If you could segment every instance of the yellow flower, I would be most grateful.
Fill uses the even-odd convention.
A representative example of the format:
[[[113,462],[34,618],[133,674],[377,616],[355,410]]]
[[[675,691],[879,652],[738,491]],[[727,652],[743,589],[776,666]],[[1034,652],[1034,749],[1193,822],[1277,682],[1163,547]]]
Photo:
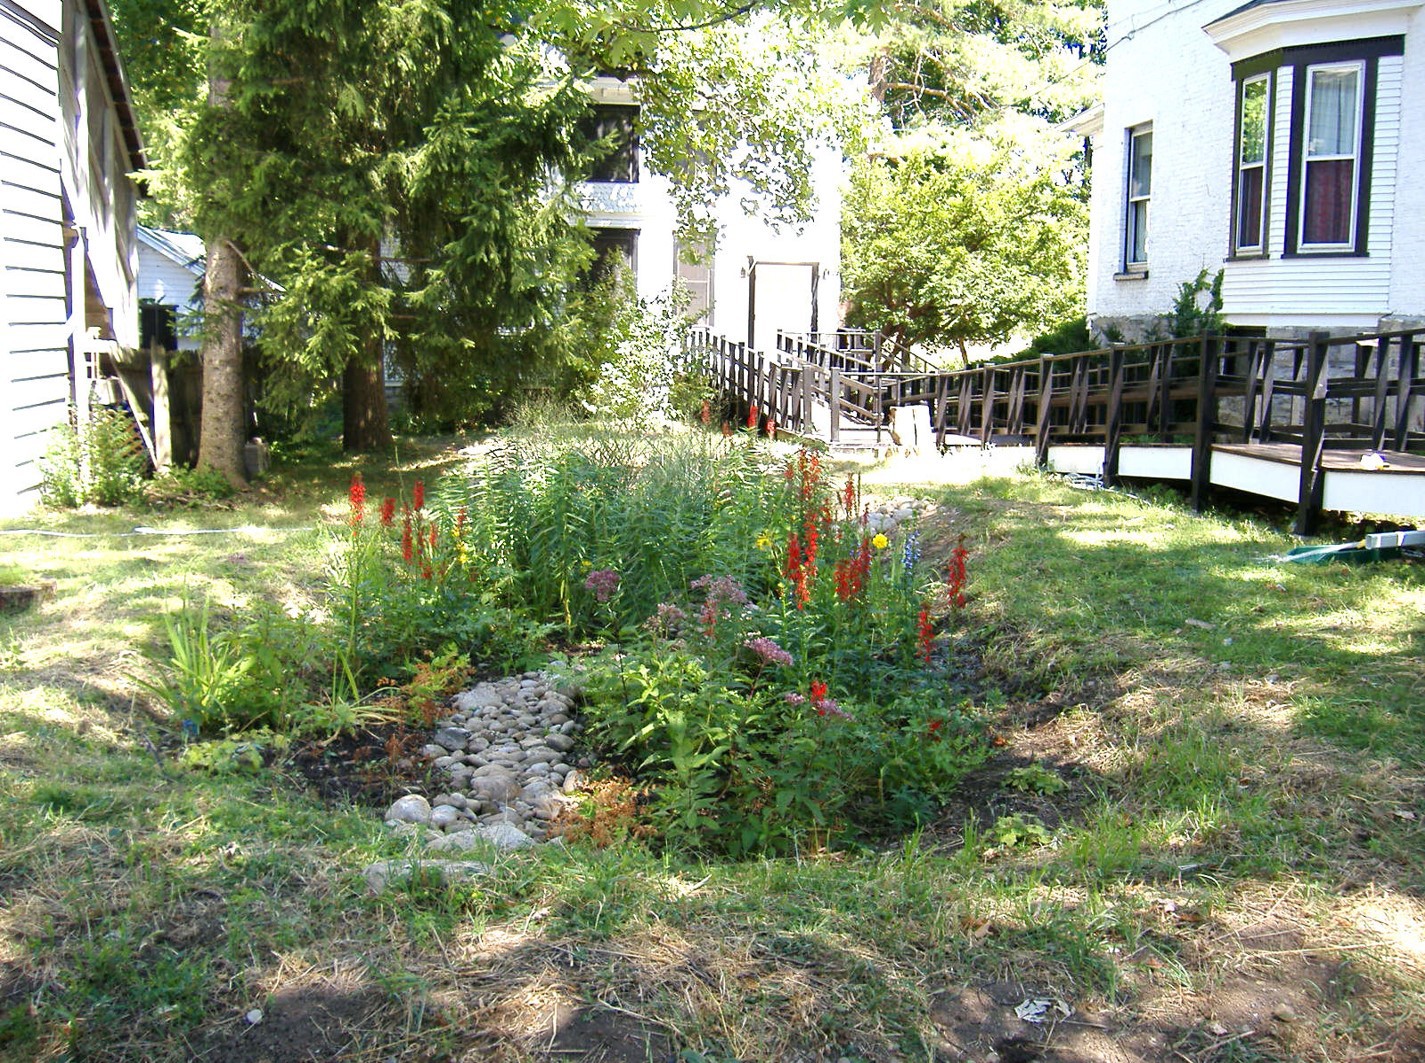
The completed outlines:
[[[764,551],[769,550],[772,546],[772,541],[769,535],[765,531],[759,535],[755,541],[756,548]]]
[[[884,550],[889,544],[889,540],[885,534],[881,533],[877,533],[872,540],[872,545],[878,550]]]
[[[582,568],[586,570],[592,569],[593,565],[590,560],[584,560],[580,563]]]

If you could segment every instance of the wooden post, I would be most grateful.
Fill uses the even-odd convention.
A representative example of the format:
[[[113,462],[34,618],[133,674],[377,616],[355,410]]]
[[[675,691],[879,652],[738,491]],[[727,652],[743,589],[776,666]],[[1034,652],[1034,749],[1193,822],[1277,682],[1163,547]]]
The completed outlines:
[[[1123,396],[1125,383],[1124,356],[1122,351],[1115,348],[1110,352],[1110,396],[1105,421],[1105,452],[1103,470],[1103,484],[1110,487],[1117,481],[1121,438]]]
[[[1270,441],[1271,435],[1272,406],[1274,399],[1275,374],[1276,370],[1275,359],[1276,350],[1274,341],[1268,340],[1264,343],[1263,364],[1263,380],[1261,390],[1261,411],[1257,426],[1256,437],[1257,441],[1263,443]]]
[[[830,442],[834,444],[840,441],[840,412],[841,376],[839,368],[833,366],[829,371],[829,385],[828,398],[830,413]]]
[[[1371,447],[1379,451],[1384,445],[1387,417],[1387,408],[1389,388],[1389,371],[1390,337],[1382,337],[1377,345],[1376,377],[1373,397]],[[1403,365],[1405,359],[1407,340],[1406,336],[1396,336],[1399,350],[1398,365]]]
[[[981,422],[980,435],[982,445],[988,444],[993,432],[994,379],[992,367],[986,366],[981,371]]]
[[[1327,395],[1327,333],[1314,331],[1310,338],[1306,368],[1305,392],[1297,518],[1294,531],[1302,536],[1312,534],[1319,511],[1323,484],[1321,464],[1324,447]]]
[[[1048,358],[1041,356],[1040,366],[1039,394],[1036,415],[1036,465],[1042,468],[1047,466],[1050,435],[1051,409],[1051,390],[1052,364]]]
[[[168,354],[155,339],[150,346],[150,377],[152,397],[151,427],[155,467],[158,472],[166,471],[172,464],[172,448],[171,415],[167,367]]]
[[[935,415],[936,444],[937,448],[944,448],[944,439],[947,429],[949,395],[948,378],[943,374],[937,374],[935,378],[933,408]]]
[[[1409,419],[1413,382],[1420,370],[1420,341],[1413,335],[1402,336],[1397,375],[1396,400],[1396,420],[1394,438],[1394,449],[1404,451],[1409,441]]]
[[[1171,394],[1174,358],[1177,348],[1170,342],[1163,345],[1161,358],[1163,363],[1159,381],[1161,392],[1159,403],[1159,432],[1160,440],[1165,443],[1171,442],[1172,413],[1171,408]]]
[[[1217,389],[1219,338],[1212,332],[1202,336],[1200,360],[1196,426],[1191,469],[1191,503],[1194,511],[1201,512],[1205,506],[1210,486],[1210,471],[1213,440],[1217,417]]]

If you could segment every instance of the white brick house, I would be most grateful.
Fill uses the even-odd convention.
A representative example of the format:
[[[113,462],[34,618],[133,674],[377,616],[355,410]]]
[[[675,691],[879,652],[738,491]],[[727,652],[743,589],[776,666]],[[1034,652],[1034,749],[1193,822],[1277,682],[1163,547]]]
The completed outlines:
[[[736,195],[724,196],[715,207],[719,231],[714,254],[695,266],[682,261],[677,243],[675,210],[668,180],[648,169],[635,137],[630,137],[626,151],[617,153],[580,190],[588,226],[596,231],[596,248],[619,248],[633,263],[640,298],[653,298],[667,291],[677,276],[692,290],[694,309],[704,311],[703,322],[734,341],[745,340],[763,349],[774,349],[776,332],[832,331],[840,325],[840,276],[841,159],[839,152],[824,147],[818,150],[812,181],[817,199],[814,218],[802,228],[778,231],[758,216],[749,216]],[[599,77],[589,87],[603,134],[615,132],[618,124],[630,129],[637,110],[635,86],[615,78]]]
[[[1195,0],[1109,0],[1104,103],[1075,125],[1092,141],[1093,185],[1088,310],[1095,327],[1119,326],[1131,339],[1171,306],[1180,286],[1200,273],[1224,271],[1223,310],[1229,324],[1277,334],[1305,329],[1366,330],[1425,320],[1425,128],[1425,0]]]

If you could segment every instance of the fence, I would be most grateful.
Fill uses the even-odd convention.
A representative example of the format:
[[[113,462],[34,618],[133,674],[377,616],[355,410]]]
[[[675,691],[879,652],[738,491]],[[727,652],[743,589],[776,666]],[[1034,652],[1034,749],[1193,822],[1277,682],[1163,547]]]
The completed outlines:
[[[874,429],[878,441],[893,406],[928,404],[938,444],[944,448],[952,434],[984,444],[1010,441],[1034,444],[1038,463],[1047,462],[1050,445],[1078,443],[1103,444],[1105,481],[1118,478],[1120,450],[1125,443],[1192,445],[1193,504],[1200,504],[1207,488],[1213,443],[1288,444],[1300,447],[1302,529],[1320,504],[1322,452],[1332,447],[1425,452],[1425,385],[1420,358],[1425,329],[1331,337],[1321,332],[1299,340],[1214,335],[1159,341],[944,371],[865,332],[778,336],[778,350],[769,355],[695,329],[688,342],[720,387],[743,406],[755,405],[784,428],[815,433],[815,409],[825,410],[827,437],[835,444],[848,426]]]

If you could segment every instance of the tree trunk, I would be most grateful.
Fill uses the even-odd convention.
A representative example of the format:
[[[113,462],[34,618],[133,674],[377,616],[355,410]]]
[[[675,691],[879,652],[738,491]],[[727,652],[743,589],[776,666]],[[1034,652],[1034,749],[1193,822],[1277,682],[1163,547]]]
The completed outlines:
[[[384,449],[392,444],[383,374],[383,341],[380,331],[373,322],[368,327],[364,356],[348,361],[343,378],[343,449],[348,452],[368,452]],[[371,282],[379,282],[381,271],[381,252],[379,240],[370,240]]]
[[[244,462],[245,422],[242,364],[241,308],[241,275],[239,255],[228,240],[219,238],[207,243],[204,285],[204,310],[206,325],[200,355],[202,370],[202,408],[198,464],[222,473],[235,487],[247,484]]]
[[[378,351],[375,367],[354,360],[348,363],[343,376],[343,448],[348,452],[366,452],[383,449],[392,443],[380,355]]]

